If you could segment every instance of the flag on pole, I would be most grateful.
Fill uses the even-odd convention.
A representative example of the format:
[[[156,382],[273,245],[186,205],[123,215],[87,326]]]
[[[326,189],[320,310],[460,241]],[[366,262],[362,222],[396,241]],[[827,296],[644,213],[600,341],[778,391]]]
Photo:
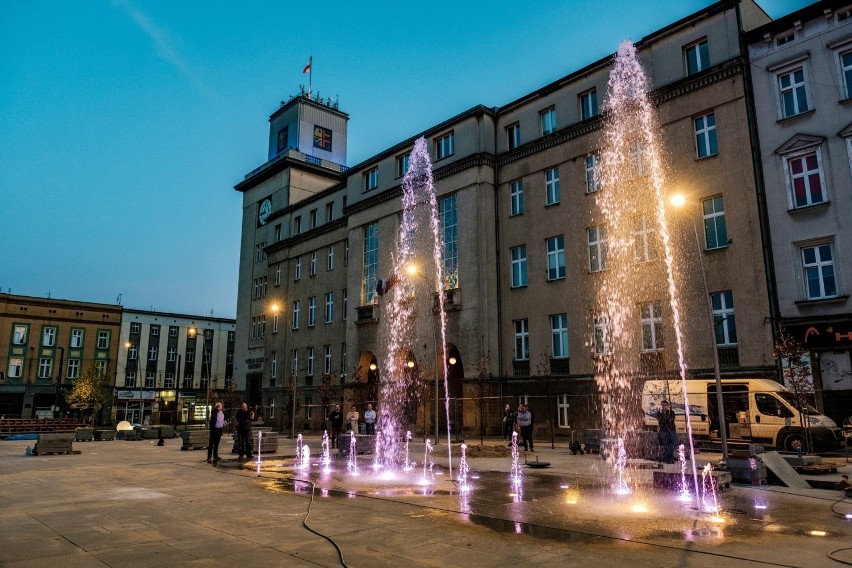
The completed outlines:
[[[312,61],[312,56],[309,60],[309,61],[305,66],[303,70],[303,75],[304,73],[308,73],[311,71]]]

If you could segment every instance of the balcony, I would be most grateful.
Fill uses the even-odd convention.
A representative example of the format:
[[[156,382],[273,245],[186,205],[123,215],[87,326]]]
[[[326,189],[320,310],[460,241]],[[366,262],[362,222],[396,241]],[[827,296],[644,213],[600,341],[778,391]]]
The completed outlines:
[[[378,306],[374,304],[370,304],[362,306],[356,308],[356,325],[362,325],[370,323],[376,323],[378,320]]]
[[[524,360],[520,361],[516,359],[513,363],[513,377],[530,377],[530,360]]]
[[[738,347],[734,346],[735,347],[718,347],[718,356],[720,368],[732,368],[740,366],[738,352]]]
[[[444,307],[445,311],[456,310],[460,310],[462,307],[461,292],[460,288],[455,288],[443,291],[444,300]],[[437,313],[440,309],[440,302],[438,293],[433,293],[433,312]]]
[[[556,376],[566,376],[570,374],[570,358],[550,358],[550,371],[551,375]]]

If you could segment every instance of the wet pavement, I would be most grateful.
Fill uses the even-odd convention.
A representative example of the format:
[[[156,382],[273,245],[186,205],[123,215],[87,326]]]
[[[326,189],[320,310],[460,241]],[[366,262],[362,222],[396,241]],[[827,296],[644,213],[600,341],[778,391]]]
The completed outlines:
[[[435,446],[436,484],[424,488],[416,484],[419,468],[404,480],[371,481],[370,456],[359,456],[360,477],[349,476],[344,459],[333,459],[333,474],[321,473],[318,439],[307,438],[314,464],[308,472],[294,467],[292,440],[280,440],[278,456],[263,456],[259,476],[257,463],[225,459],[216,468],[204,462],[206,451],[179,451],[180,440],[168,440],[163,448],[148,440],[74,443],[80,455],[24,456],[28,441],[0,441],[0,566],[224,566],[249,563],[276,566],[342,566],[340,553],[347,566],[507,566],[522,563],[534,566],[803,566],[839,566],[852,561],[852,503],[834,490],[792,490],[785,487],[736,485],[718,495],[718,514],[707,513],[699,499],[679,500],[679,490],[654,488],[647,472],[635,472],[631,495],[612,495],[609,469],[599,455],[571,455],[566,447],[541,447],[526,459],[551,463],[546,469],[526,468],[520,489],[509,481],[510,457],[470,458],[472,491],[464,495],[449,474],[446,444]],[[718,455],[699,455],[695,465],[718,461]],[[852,469],[839,457],[837,476]],[[329,539],[310,533],[305,524]],[[423,450],[415,443],[412,456]],[[495,438],[485,444],[502,445]]]

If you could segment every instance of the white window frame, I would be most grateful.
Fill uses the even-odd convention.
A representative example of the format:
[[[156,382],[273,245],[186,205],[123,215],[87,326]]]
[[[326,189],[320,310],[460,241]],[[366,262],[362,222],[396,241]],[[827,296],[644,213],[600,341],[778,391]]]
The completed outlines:
[[[706,36],[683,47],[684,61],[684,66],[687,76],[690,76],[698,73],[710,67],[709,56],[709,44]],[[697,68],[691,71],[689,68],[689,52],[694,49],[697,56],[696,58]],[[701,56],[701,45],[707,45],[707,52],[706,56],[708,60],[705,62]]]
[[[516,123],[506,126],[507,140],[507,144],[508,150],[514,150],[520,146],[520,128],[519,123]]]
[[[52,375],[53,359],[49,357],[40,357],[39,360],[38,378],[42,379],[46,379],[51,378]]]
[[[702,211],[704,228],[705,246],[705,250],[714,250],[728,247],[728,240],[727,223],[724,200],[724,196],[718,195],[702,200]],[[717,245],[711,248],[709,239],[711,228],[716,240]],[[720,219],[725,231],[725,236],[720,238],[719,232],[720,224]],[[721,199],[721,210],[716,209],[719,199]],[[713,211],[707,212],[707,207],[708,203],[711,205]]]
[[[279,323],[279,316],[280,314],[278,312],[274,312],[273,316],[273,320],[272,333],[278,333]]]
[[[516,180],[510,183],[510,216],[514,216],[523,214],[523,184],[522,180]]]
[[[130,327],[130,333],[133,334],[139,334],[141,331],[141,323],[139,322],[131,322]]]
[[[396,168],[397,178],[404,177],[408,171],[410,166],[410,159],[411,153],[410,152],[403,154],[396,157]]]
[[[852,98],[852,49],[845,49],[838,52],[838,62],[840,73],[840,80],[846,100]],[[844,56],[849,56],[850,60],[848,65],[844,65],[843,60]]]
[[[144,387],[149,389],[156,388],[156,371],[147,371],[146,373]]]
[[[171,346],[167,348],[167,362],[172,362],[176,361],[177,353],[177,349],[175,346]]]
[[[108,330],[98,330],[96,346],[97,349],[102,350],[108,349],[109,347],[110,334]]]
[[[558,423],[557,427],[564,429],[571,428],[568,419],[570,405],[569,400],[569,395],[565,394],[557,395],[557,413]]]
[[[662,317],[662,305],[660,301],[644,302],[640,306],[640,319],[642,335],[642,352],[657,352],[662,351],[665,345],[664,336],[664,331]]]
[[[315,251],[311,253],[309,271],[309,276],[315,276],[317,272],[317,252]]]
[[[702,159],[718,155],[718,138],[717,134],[715,112],[710,112],[704,115],[693,118],[694,134],[696,155],[698,159]],[[701,153],[701,141],[703,141],[705,153]],[[711,141],[715,142],[715,152],[712,148]],[[699,127],[699,121],[703,121],[703,125]],[[708,123],[712,121],[712,125]]]
[[[587,228],[587,234],[589,265],[589,272],[594,273],[606,270],[606,265],[608,249],[608,243],[606,233],[606,227],[602,225]]]
[[[640,263],[653,261],[657,259],[658,251],[657,231],[653,218],[649,215],[640,215],[634,218],[634,228],[633,232],[635,260]]]
[[[311,347],[307,347],[307,361],[306,376],[310,377],[314,376],[314,347],[310,346]]]
[[[364,172],[364,192],[370,191],[378,187],[378,167],[376,166]]]
[[[599,166],[600,162],[600,152],[595,152],[586,155],[585,160],[586,184],[586,193],[592,193],[597,192],[600,188],[600,179],[599,181],[600,170]]]
[[[325,323],[332,323],[333,321],[334,292],[327,292],[325,295]]]
[[[732,291],[728,290],[724,291],[716,292],[711,293],[711,302],[714,325],[716,345],[720,347],[729,347],[737,345],[736,336],[735,311]],[[730,295],[730,305],[728,305],[728,299],[727,295]],[[715,299],[718,299],[718,307],[717,309]]]
[[[279,286],[281,283],[281,273],[282,275],[281,263],[277,263],[276,266],[275,270],[274,283],[275,286]]]
[[[84,329],[75,328],[71,330],[70,341],[70,348],[83,348]]]
[[[810,147],[793,153],[785,154],[783,160],[788,191],[788,203],[791,210],[796,209],[801,209],[829,202],[828,188],[824,171],[821,149],[820,145]],[[808,181],[815,172],[818,176],[823,199],[820,201],[813,201],[809,189]],[[795,189],[795,180],[803,177],[806,190],[806,203],[802,205],[796,204]],[[817,161],[817,170],[805,170],[807,157],[814,154]],[[792,162],[795,160],[802,160],[803,166],[802,174],[793,174],[792,169]]]
[[[345,322],[348,318],[347,310],[348,312],[348,288],[343,288],[342,292],[343,313],[342,318]]]
[[[598,357],[611,354],[611,331],[608,314],[604,313],[598,313],[593,315],[593,340],[592,342],[593,356]]]
[[[316,324],[316,306],[317,308],[316,296],[311,296],[308,300],[308,327],[314,327]]]
[[[562,280],[566,278],[564,235],[558,235],[546,239],[547,259],[547,280],[550,281]]]
[[[803,243],[798,245],[802,279],[803,297],[806,301],[812,301],[835,298],[841,295],[841,281],[837,270],[838,266],[836,250],[833,239],[816,242]],[[818,273],[819,277],[820,293],[814,296],[810,295],[808,272],[814,268]],[[834,284],[834,293],[826,293],[826,278],[825,271],[826,267],[831,267],[832,277]],[[814,249],[815,262],[809,264],[805,258],[805,250]],[[827,260],[822,257],[821,248],[827,246],[832,259]]]
[[[334,245],[329,245],[327,252],[327,268],[326,266],[327,271],[333,271],[334,267]]]
[[[298,349],[293,349],[292,353],[291,368],[291,376],[297,376],[299,369],[299,354]]]
[[[300,327],[300,300],[296,300],[293,302],[293,306],[292,329],[297,331]]]
[[[126,371],[125,374],[124,387],[136,387],[136,371]]]
[[[580,112],[581,120],[587,120],[596,117],[599,113],[596,88],[592,88],[578,95],[580,104]]]
[[[540,112],[540,122],[542,137],[551,134],[557,130],[557,119],[555,105],[541,111]]]
[[[277,378],[278,372],[277,351],[272,351],[270,355],[270,375],[273,379]]]
[[[20,378],[22,375],[23,359],[19,357],[11,357],[9,360],[9,364],[7,376],[10,378]]]
[[[176,388],[176,381],[175,372],[165,372],[164,377],[163,388],[166,389],[171,390]]]
[[[156,361],[158,357],[158,346],[156,345],[150,345],[148,351],[148,361]]]
[[[552,358],[557,359],[568,359],[570,356],[570,350],[568,338],[568,318],[567,313],[561,313],[559,314],[554,314],[550,316],[551,330],[551,338]]]
[[[296,258],[296,260],[294,268],[294,281],[297,281],[301,279],[301,256],[300,256]]]
[[[318,221],[318,212],[316,208],[309,211],[309,228],[312,229],[317,227]]]
[[[66,376],[67,379],[75,379],[79,377],[80,365],[80,359],[69,359],[67,367]]]
[[[158,337],[160,333],[160,325],[155,324],[151,324],[149,330],[150,336],[156,336]]]
[[[454,154],[454,131],[451,131],[435,139],[436,160],[440,160],[448,157]]]
[[[332,356],[331,345],[323,345],[324,353],[324,361],[323,374],[328,375],[331,373]]]
[[[806,61],[797,61],[795,65],[791,65],[782,69],[775,70],[776,78],[776,86],[778,94],[777,101],[779,112],[779,118],[784,119],[791,118],[812,110],[813,106],[810,90],[809,81],[809,75]],[[787,114],[785,103],[785,94],[792,94],[792,99],[794,108],[791,114]],[[800,108],[799,93],[800,88],[804,94],[806,108]],[[802,82],[794,82],[796,71],[801,71],[802,75]],[[790,77],[790,85],[786,87],[783,86],[783,78],[788,76]]]
[[[56,345],[57,335],[58,331],[56,327],[44,327],[42,335],[42,346],[47,347],[52,347]]]
[[[519,245],[510,248],[512,284],[511,288],[518,288],[526,286],[528,281],[526,245]]]
[[[514,336],[515,340],[514,345],[514,361],[530,361],[529,340],[529,324],[528,319],[524,318],[525,319],[513,320]]]
[[[553,168],[546,170],[545,175],[546,201],[546,206],[554,205],[560,203],[561,198],[560,191],[560,171],[558,166]]]

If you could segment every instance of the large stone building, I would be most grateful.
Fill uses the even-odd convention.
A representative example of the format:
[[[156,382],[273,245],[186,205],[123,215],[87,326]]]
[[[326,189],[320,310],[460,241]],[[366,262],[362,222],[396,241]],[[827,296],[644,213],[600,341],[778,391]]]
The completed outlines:
[[[852,170],[852,5],[846,0],[818,2],[749,32],[746,37],[752,72],[762,168],[765,184],[765,200],[771,235],[771,251],[774,262],[774,277],[781,325],[809,350],[818,409],[838,422],[852,414],[852,312],[850,308],[848,279],[852,277]]]
[[[235,339],[235,320],[231,319],[140,310],[125,309],[122,318],[117,364],[112,418],[116,421],[128,420],[132,423],[171,424],[203,423],[209,414],[210,405],[236,386],[233,382],[233,363]]]
[[[93,365],[105,374],[110,386],[114,385],[122,310],[122,306],[5,294],[0,294],[0,415],[8,417],[35,418],[53,418],[55,413],[65,411],[64,392],[80,374]],[[100,418],[109,417],[108,404]]]
[[[411,350],[423,370],[449,360],[451,418],[458,432],[499,429],[501,403],[530,402],[540,428],[551,424],[557,433],[599,421],[600,395],[594,379],[599,333],[593,299],[607,244],[600,218],[600,184],[596,173],[611,57],[606,57],[501,107],[476,106],[351,167],[346,167],[346,115],[333,103],[303,93],[285,103],[271,116],[268,161],[234,187],[244,195],[238,305],[235,379],[247,382],[250,399],[263,404],[264,418],[283,425],[298,417],[297,428],[319,426],[326,403],[375,401],[383,351],[379,332],[382,321],[374,283],[391,272],[390,256],[399,227],[401,184],[415,140],[423,136],[429,146],[445,241],[447,345],[434,340]],[[751,146],[747,60],[742,51],[741,33],[771,21],[753,1],[722,0],[637,41],[638,55],[649,75],[667,157],[668,187],[687,195],[690,205],[673,220],[672,238],[678,248],[686,357],[690,376],[712,375],[714,349],[726,376],[776,376],[772,345],[774,317],[765,268],[770,257],[761,245],[766,223],[761,217]],[[678,360],[672,315],[663,298],[649,297],[636,307],[634,335],[650,330],[650,340],[634,358],[647,366],[645,376],[677,376]],[[662,272],[662,260],[652,244],[656,238],[640,227],[634,233],[649,274]],[[412,428],[425,431],[433,428],[435,392],[424,388]],[[710,337],[705,282],[711,298],[716,338]]]

